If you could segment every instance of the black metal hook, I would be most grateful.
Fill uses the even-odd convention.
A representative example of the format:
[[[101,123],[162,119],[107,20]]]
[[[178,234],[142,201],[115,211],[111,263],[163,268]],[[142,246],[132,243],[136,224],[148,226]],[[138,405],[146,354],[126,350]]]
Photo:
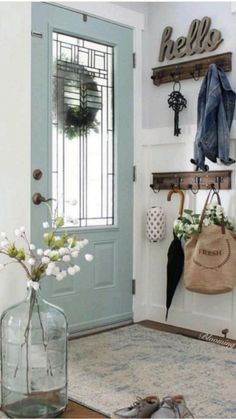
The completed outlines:
[[[196,184],[197,186],[198,187],[194,189],[193,185],[191,184],[188,185],[188,186],[191,192],[195,195],[199,192],[199,186],[200,185]]]
[[[190,73],[195,81],[198,81],[200,77],[201,64],[200,66],[200,64],[196,64],[195,67],[194,71]]]
[[[157,189],[156,185],[157,186],[158,185],[150,184],[150,186],[152,189],[154,193],[158,193],[160,190],[159,184]]]
[[[180,70],[177,66],[176,68],[176,71],[171,73],[171,76],[174,82],[180,82],[180,73],[181,75]]]
[[[218,176],[218,188],[217,190],[214,183],[212,183],[210,184],[210,188],[214,191],[218,193],[219,193],[220,189],[220,180]]]

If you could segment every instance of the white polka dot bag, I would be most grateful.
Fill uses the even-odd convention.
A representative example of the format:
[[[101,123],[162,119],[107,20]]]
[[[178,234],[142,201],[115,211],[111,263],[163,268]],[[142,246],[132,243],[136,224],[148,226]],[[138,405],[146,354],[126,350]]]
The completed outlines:
[[[152,242],[156,242],[160,241],[164,239],[166,235],[166,216],[162,208],[160,207],[152,207],[148,209],[146,217],[146,235],[149,241]]]

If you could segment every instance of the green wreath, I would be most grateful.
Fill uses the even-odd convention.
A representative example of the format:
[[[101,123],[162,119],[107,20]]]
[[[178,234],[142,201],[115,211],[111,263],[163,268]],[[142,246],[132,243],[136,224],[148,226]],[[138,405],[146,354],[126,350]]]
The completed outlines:
[[[69,78],[67,73],[66,79],[71,78],[71,82],[67,82],[67,86],[74,86],[79,84],[79,92],[80,98],[77,104],[64,103],[64,122],[63,120],[64,131],[66,135],[70,140],[82,135],[87,134],[92,130],[98,133],[99,123],[96,117],[98,110],[101,109],[101,100],[97,85],[92,76],[83,65],[77,65],[76,71],[72,71],[69,68]]]

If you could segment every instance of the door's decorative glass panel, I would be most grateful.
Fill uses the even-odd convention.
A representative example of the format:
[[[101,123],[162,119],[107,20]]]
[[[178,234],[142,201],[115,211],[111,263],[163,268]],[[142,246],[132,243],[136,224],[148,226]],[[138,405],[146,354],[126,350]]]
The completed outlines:
[[[113,47],[54,32],[53,37],[53,107],[52,130],[52,182],[53,212],[55,216],[64,214],[66,222],[65,226],[74,225],[78,227],[112,225],[114,221],[114,144],[113,109]]]

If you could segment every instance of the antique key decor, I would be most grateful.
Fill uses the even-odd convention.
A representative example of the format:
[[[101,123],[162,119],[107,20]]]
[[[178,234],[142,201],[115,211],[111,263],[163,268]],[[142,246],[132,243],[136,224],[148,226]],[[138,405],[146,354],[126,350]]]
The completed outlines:
[[[179,114],[183,109],[187,107],[187,101],[185,97],[180,93],[181,85],[179,81],[175,81],[174,83],[173,90],[170,94],[168,100],[169,109],[170,108],[172,108],[175,114],[174,119],[174,135],[178,137],[180,133],[181,135],[181,130],[179,127]],[[178,85],[178,89],[176,89],[177,84]]]

